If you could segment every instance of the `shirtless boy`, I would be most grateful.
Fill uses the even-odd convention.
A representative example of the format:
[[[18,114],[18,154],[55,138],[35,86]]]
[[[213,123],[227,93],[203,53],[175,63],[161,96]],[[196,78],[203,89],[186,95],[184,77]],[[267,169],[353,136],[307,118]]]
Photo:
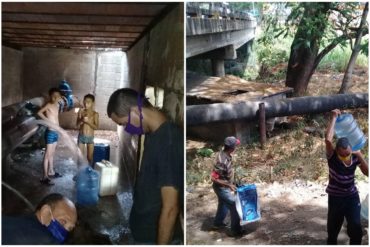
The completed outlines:
[[[98,129],[99,121],[99,115],[94,109],[95,96],[91,94],[84,95],[83,103],[85,108],[83,108],[78,112],[77,123],[77,127],[79,128],[78,143],[79,147],[82,152],[85,148],[85,144],[87,148],[87,160],[91,166],[93,161],[94,143],[94,130]]]
[[[41,184],[51,185],[55,185],[49,178],[55,178],[63,176],[55,171],[53,165],[53,159],[58,139],[58,132],[50,127],[46,130],[45,135],[46,145],[46,149],[43,161],[43,176],[40,180]],[[47,122],[49,122],[58,126],[59,126],[59,118],[58,120],[59,112],[59,106],[58,102],[61,98],[61,92],[56,88],[51,88],[49,91],[49,95],[50,101],[42,108],[38,112],[38,116]]]

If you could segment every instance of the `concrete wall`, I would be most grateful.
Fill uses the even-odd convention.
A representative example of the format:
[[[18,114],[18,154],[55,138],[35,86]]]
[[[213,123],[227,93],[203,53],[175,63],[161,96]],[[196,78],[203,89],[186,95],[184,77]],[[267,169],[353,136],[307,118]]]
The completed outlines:
[[[16,103],[23,100],[22,74],[23,55],[22,51],[3,46],[2,47],[2,107]]]
[[[77,96],[82,101],[84,95],[90,93],[96,95],[96,102],[95,109],[99,112],[100,118],[100,129],[112,130],[116,130],[116,126],[106,115],[106,107],[110,94],[115,90],[120,87],[124,80],[128,80],[124,73],[127,73],[127,67],[124,63],[125,53],[121,52],[108,52],[80,50],[36,48],[24,48],[23,81],[24,100],[42,95],[46,97],[50,87],[57,87],[61,79],[66,79],[70,84],[73,90],[73,94]],[[71,129],[75,128],[77,114],[73,111],[60,114],[60,123],[63,128]]]
[[[184,113],[183,104],[184,71],[183,67],[184,63],[183,45],[183,4],[180,4],[175,8],[156,25],[152,29],[149,33],[138,42],[133,48],[129,50],[127,54],[129,66],[129,73],[130,87],[139,90],[144,90],[143,85],[148,86],[152,86],[156,88],[160,88],[164,90],[163,110],[169,118],[181,126],[183,126],[183,117]]]
[[[184,72],[183,67],[183,50],[184,46],[183,41],[183,4],[181,3],[163,18],[158,24],[153,27],[151,31],[132,47],[127,53],[127,58],[129,66],[129,83],[127,86],[144,93],[146,86],[163,89],[163,110],[169,119],[175,121],[178,125],[183,126],[183,116],[184,112],[183,105]],[[122,151],[121,164],[121,172],[124,168],[131,178],[135,177],[136,167],[138,163],[138,140],[137,136],[131,136],[125,132],[119,127],[120,147]],[[133,185],[133,178],[131,183]]]

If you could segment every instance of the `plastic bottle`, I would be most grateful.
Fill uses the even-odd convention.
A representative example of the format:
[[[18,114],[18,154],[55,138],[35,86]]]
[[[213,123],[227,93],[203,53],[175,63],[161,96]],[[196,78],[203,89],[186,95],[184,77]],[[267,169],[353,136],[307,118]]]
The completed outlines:
[[[342,114],[337,117],[334,130],[337,137],[337,138],[346,137],[349,141],[352,147],[352,150],[355,151],[359,150],[364,147],[364,146],[366,142],[366,138],[364,134],[351,114]]]
[[[88,167],[81,169],[77,177],[77,204],[83,206],[96,205],[99,199],[98,195],[99,191],[99,185],[100,177],[99,173],[88,166]]]

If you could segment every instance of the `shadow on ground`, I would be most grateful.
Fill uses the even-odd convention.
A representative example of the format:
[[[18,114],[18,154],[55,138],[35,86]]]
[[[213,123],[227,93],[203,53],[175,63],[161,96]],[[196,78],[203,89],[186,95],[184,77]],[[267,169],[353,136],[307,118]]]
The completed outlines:
[[[260,202],[262,218],[259,222],[249,224],[243,227],[247,233],[243,236],[239,238],[228,237],[229,229],[212,230],[213,219],[217,206],[217,199],[210,187],[209,188],[195,189],[190,193],[187,193],[187,244],[226,245],[232,244],[243,245],[326,245],[326,229],[327,207],[321,201],[327,201],[327,195],[302,203],[298,204],[285,195],[278,198],[260,198]],[[349,240],[346,231],[345,223],[338,238],[338,244],[348,244]],[[363,221],[363,227],[364,235],[362,244],[368,245],[368,223]],[[230,225],[229,216],[227,216],[226,224]]]

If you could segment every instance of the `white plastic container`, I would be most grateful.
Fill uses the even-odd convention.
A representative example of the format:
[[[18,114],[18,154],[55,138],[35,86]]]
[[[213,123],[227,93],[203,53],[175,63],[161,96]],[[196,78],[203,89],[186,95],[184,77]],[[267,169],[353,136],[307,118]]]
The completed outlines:
[[[100,161],[102,162],[96,162],[95,165],[95,170],[99,172],[100,174],[100,186],[99,195],[102,196],[116,195],[118,189],[119,169],[118,167],[113,165],[111,162],[104,160]]]

